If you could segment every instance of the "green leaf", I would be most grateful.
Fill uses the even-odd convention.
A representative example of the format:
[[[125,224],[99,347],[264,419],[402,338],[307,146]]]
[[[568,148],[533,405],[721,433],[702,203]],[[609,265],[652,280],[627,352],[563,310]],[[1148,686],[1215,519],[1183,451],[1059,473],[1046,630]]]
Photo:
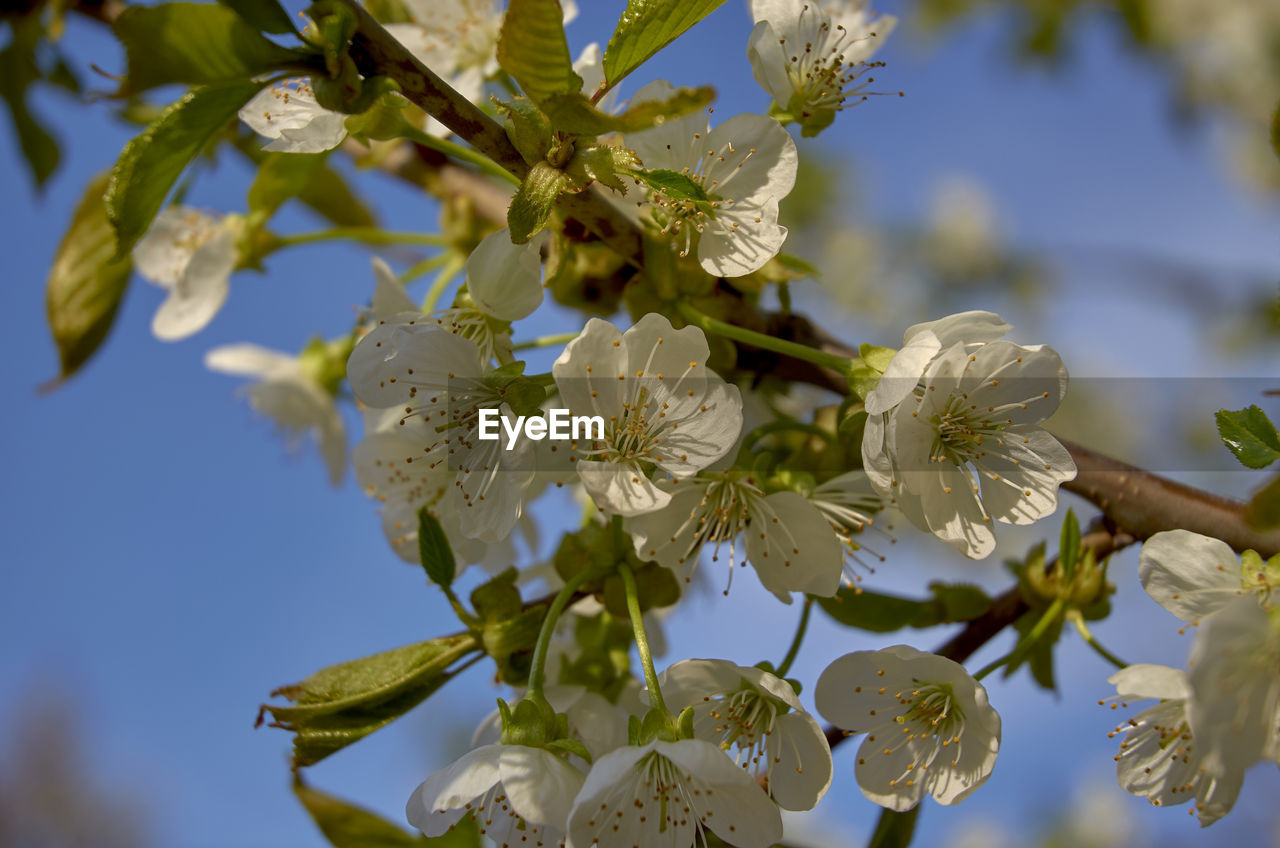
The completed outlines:
[[[651,128],[661,121],[679,117],[704,108],[715,98],[715,90],[707,85],[696,88],[681,88],[671,97],[665,100],[640,102],[620,115],[612,115],[599,111],[584,94],[577,91],[550,96],[539,104],[555,129],[580,135],[592,136],[610,132],[632,133]]]
[[[216,0],[219,4],[234,10],[244,22],[259,31],[275,35],[296,34],[297,30],[290,16],[277,0]]]
[[[273,725],[294,732],[294,766],[301,767],[311,765],[388,724],[421,702],[452,677],[447,667],[480,647],[476,637],[468,633],[438,638],[325,668],[298,684],[282,687],[271,693],[293,702],[293,706],[264,704],[261,711],[271,713]]]
[[[1079,525],[1072,509],[1068,509],[1060,534],[1059,557],[1059,565],[1068,578],[1074,574],[1076,565],[1079,560],[1081,551],[1081,537]]]
[[[102,173],[90,181],[74,213],[69,227],[61,242],[47,282],[46,303],[48,322],[58,349],[60,364],[60,380],[71,376],[93,355],[108,333],[124,293],[131,269],[129,257],[115,261],[115,234],[107,218],[103,197],[109,175]]]
[[[650,171],[638,170],[627,171],[627,174],[639,180],[651,189],[672,199],[699,202],[708,202],[709,198],[702,186],[683,173],[667,169],[655,169]]]
[[[0,52],[0,96],[8,107],[19,144],[37,187],[42,187],[58,166],[60,159],[59,149],[55,139],[27,109],[26,100],[28,89],[33,82],[43,79],[36,62],[36,50],[44,33],[39,14],[12,21],[12,39]]]
[[[721,5],[725,0],[629,0],[627,7],[620,18],[606,49],[603,63],[607,86],[611,88],[627,75],[653,55]]]
[[[569,182],[569,177],[563,172],[544,160],[534,164],[512,200],[508,212],[508,224],[512,241],[517,244],[527,243],[531,237],[545,227],[556,199]]]
[[[248,193],[248,204],[250,212],[264,213],[268,218],[287,200],[297,196],[309,183],[324,164],[326,153],[309,154],[270,152],[259,164],[258,171]]]
[[[882,810],[875,829],[868,843],[868,848],[908,848],[912,841],[921,804],[906,811],[899,812],[887,809]]]
[[[451,585],[456,575],[456,563],[453,552],[440,522],[428,511],[427,507],[423,507],[418,511],[419,527],[418,537],[420,561],[429,578],[438,585],[446,587]]]
[[[483,841],[474,817],[463,818],[442,837],[429,838],[417,833],[410,833],[372,812],[336,797],[311,788],[295,773],[293,788],[295,794],[324,836],[334,848],[433,848],[481,848]]]
[[[1280,438],[1273,424],[1259,407],[1253,405],[1238,411],[1219,410],[1216,414],[1218,432],[1223,442],[1244,466],[1260,470],[1280,458]]]
[[[580,92],[583,79],[572,69],[572,59],[563,28],[563,12],[559,0],[511,0],[505,13],[497,51],[498,64],[515,80],[530,99],[538,104],[553,95]]]
[[[275,44],[226,6],[194,3],[168,3],[149,7],[129,6],[117,18],[113,28],[126,51],[128,70],[120,95],[132,95],[158,86],[179,83],[194,85],[242,80],[284,69],[304,72],[308,70],[305,55]]]
[[[124,256],[148,229],[174,183],[207,142],[261,87],[261,83],[249,81],[195,88],[164,110],[156,122],[126,145],[112,172],[106,195],[107,216],[117,232],[117,256]]]
[[[890,362],[897,351],[890,348],[863,343],[859,348],[859,355],[865,364],[881,374],[886,370]]]
[[[1245,510],[1245,519],[1248,524],[1258,530],[1269,530],[1280,527],[1280,475],[1278,475],[1252,497]]]
[[[1055,664],[1054,649],[1061,636],[1063,628],[1063,620],[1060,616],[1044,632],[1023,656],[1016,658],[1004,667],[1002,676],[1008,678],[1024,665],[1028,665],[1034,681],[1043,688],[1049,691],[1056,691]],[[1039,622],[1045,613],[1044,609],[1033,609],[1016,620],[1013,626],[1018,635],[1020,642],[1027,637]]]
[[[949,585],[936,582],[929,586],[935,596],[927,600],[915,600],[893,595],[843,588],[832,598],[818,598],[819,605],[836,621],[847,626],[878,633],[893,632],[907,627],[925,628],[947,623],[972,620],[990,609],[991,599],[978,587],[966,584]]]

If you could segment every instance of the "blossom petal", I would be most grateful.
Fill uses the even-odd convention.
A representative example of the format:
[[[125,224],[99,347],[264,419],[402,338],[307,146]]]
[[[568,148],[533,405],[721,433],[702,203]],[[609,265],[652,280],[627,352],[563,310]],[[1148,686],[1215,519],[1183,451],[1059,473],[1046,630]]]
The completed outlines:
[[[751,201],[777,200],[788,195],[794,186],[798,165],[798,154],[794,140],[776,119],[766,116],[746,113],[732,117],[712,130],[703,141],[709,163],[705,170],[707,191],[734,200],[734,205]],[[776,213],[767,220],[776,221]]]
[[[213,348],[205,354],[204,363],[208,369],[221,373],[244,376],[273,377],[298,374],[298,362],[297,357],[251,343],[238,343]]]
[[[697,819],[722,838],[741,848],[769,848],[782,838],[781,818],[777,810],[751,775],[737,765],[717,746],[702,740],[689,739],[676,742],[655,742],[656,751],[687,772],[689,784],[704,787],[702,794],[694,794],[688,800]]]
[[[499,763],[502,783],[514,812],[529,822],[562,830],[569,817],[574,801],[585,781],[585,774],[548,750],[520,745],[502,745]]]
[[[826,793],[831,783],[833,770],[830,748],[823,731],[814,718],[806,712],[792,712],[779,717],[769,738],[768,755],[775,764],[770,776],[769,793],[784,810],[800,811],[812,809]]]
[[[169,296],[157,311],[152,322],[153,335],[164,341],[175,341],[191,336],[209,324],[225,302],[229,292],[229,278],[238,260],[234,233],[227,229],[223,229],[194,252],[179,278],[170,290]]]
[[[903,340],[905,345],[922,332],[930,332],[937,338],[942,348],[946,348],[958,342],[969,344],[980,344],[993,341],[1003,337],[1012,327],[997,314],[989,311],[974,310],[955,314],[936,320],[913,325],[905,331]]]
[[[1154,534],[1144,544],[1140,554],[1138,574],[1145,590],[1158,603],[1180,619],[1190,622],[1206,618],[1243,594],[1239,556],[1224,541],[1185,530],[1178,529]]]
[[[579,478],[596,504],[603,512],[629,517],[661,509],[669,503],[671,496],[657,487],[639,468],[628,465],[602,462],[580,461],[578,465]]]
[[[420,313],[419,307],[407,293],[398,278],[385,261],[378,257],[371,259],[375,280],[375,288],[372,300],[372,312],[375,318],[386,320],[398,315]]]
[[[407,820],[429,837],[442,835],[461,816],[450,816],[439,811],[457,810],[488,792],[501,778],[499,764],[503,746],[493,745],[474,749],[444,768],[434,773],[415,790],[406,807]]]
[[[753,521],[745,532],[747,557],[755,568],[764,586],[782,599],[790,602],[790,591],[829,597],[835,595],[841,581],[843,556],[839,539],[821,512],[807,499],[795,492],[777,492],[764,498],[765,509],[754,510]]]
[[[1132,699],[1149,698],[1185,700],[1190,696],[1190,685],[1185,671],[1155,664],[1141,663],[1128,666],[1109,677],[1107,682],[1115,686],[1119,697]]]
[[[541,262],[539,250],[542,239],[536,238],[522,245],[512,243],[509,231],[502,229],[485,237],[466,260],[467,290],[482,312],[500,320],[513,321],[527,317],[541,304],[544,295],[541,277]]]
[[[894,355],[877,385],[866,397],[865,408],[869,415],[876,416],[891,410],[909,396],[918,384],[928,364],[942,348],[941,342],[930,332],[926,331],[915,335]]]

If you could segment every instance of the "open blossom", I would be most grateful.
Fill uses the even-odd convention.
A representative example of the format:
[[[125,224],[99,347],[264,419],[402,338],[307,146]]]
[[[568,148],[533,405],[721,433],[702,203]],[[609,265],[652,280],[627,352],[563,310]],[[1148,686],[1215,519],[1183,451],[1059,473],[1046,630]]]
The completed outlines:
[[[689,477],[723,457],[737,442],[742,424],[741,393],[706,367],[709,350],[703,331],[693,326],[674,329],[667,318],[650,312],[624,333],[604,320],[591,318],[580,335],[568,344],[551,369],[562,400],[572,415],[598,415],[604,420],[604,439],[573,444],[579,476],[598,507],[609,513],[630,516],[658,510],[672,499],[648,477],[647,465],[676,477]]]
[[[186,206],[174,205],[163,209],[131,252],[134,266],[143,277],[168,291],[168,296],[153,318],[152,331],[157,338],[166,341],[177,341],[195,334],[209,324],[225,302],[229,292],[229,279],[239,260],[237,241],[243,226],[243,219],[236,215],[216,217]]]
[[[765,495],[750,473],[740,471],[706,472],[696,477],[658,482],[658,489],[671,498],[663,508],[632,518],[628,525],[637,555],[670,568],[687,583],[691,581],[703,544],[714,545],[713,562],[718,560],[722,546],[727,547],[731,580],[738,536],[744,537],[746,558],[754,567],[763,585],[785,602],[790,603],[792,591],[828,597],[836,594],[842,575],[842,555],[839,539],[817,506],[799,494],[787,491]]]
[[[1179,529],[1154,534],[1143,545],[1139,561],[1139,576],[1144,588],[1153,599],[1179,618],[1190,623],[1196,623],[1215,613],[1241,596],[1252,595],[1262,604],[1269,603],[1273,592],[1280,591],[1280,556],[1265,563],[1254,551],[1246,551],[1242,557],[1223,541],[1190,531]]]
[[[1033,523],[1056,510],[1058,485],[1075,477],[1075,463],[1062,445],[1040,425],[1056,410],[1067,389],[1067,372],[1057,352],[1047,346],[1021,346],[1000,338],[1009,327],[993,314],[974,311],[911,327],[904,336],[904,347],[892,358],[878,386],[865,398],[868,417],[862,448],[865,471],[878,493],[920,527],[974,558],[986,557],[995,547],[992,519],[1018,525]]]
[[[1187,709],[1189,721],[1200,746],[1204,765],[1215,774],[1231,774],[1245,769],[1262,758],[1280,763],[1280,607],[1259,605],[1254,597],[1236,598],[1205,619],[1197,631],[1188,662],[1191,693]]]
[[[264,150],[293,153],[318,153],[336,148],[347,136],[345,122],[347,115],[327,109],[319,105],[308,80],[301,77],[265,87],[239,111],[239,118],[258,134],[271,140]]]
[[[642,746],[624,746],[595,761],[569,815],[569,848],[631,848],[637,844],[652,848],[689,848],[708,830],[738,848],[769,848],[783,837],[780,813],[751,775],[738,766],[720,747],[697,738],[672,742],[657,740]]]
[[[845,560],[862,566],[864,570],[875,570],[864,561],[865,553],[877,560],[883,562],[885,557],[867,547],[864,532],[874,525],[875,516],[883,507],[883,500],[875,491],[866,473],[862,471],[849,471],[817,485],[806,497],[818,509],[831,526],[843,547]],[[845,571],[855,583],[862,577],[853,573],[853,568],[847,566]],[[891,542],[895,540],[890,536],[885,536]]]
[[[696,201],[637,186],[628,191],[625,202],[659,230],[683,244],[685,254],[691,251],[696,241],[696,254],[702,268],[715,276],[736,277],[756,271],[779,252],[788,231],[777,223],[779,203],[794,187],[798,159],[795,144],[784,128],[773,118],[749,114],[734,116],[711,131],[706,114],[694,113],[624,137],[624,145],[638,153],[647,169],[667,169],[686,175],[706,193],[708,200]],[[658,80],[642,88],[633,99],[633,103],[668,99],[676,93],[672,84]]]
[[[546,749],[519,745],[493,744],[474,749],[447,767],[433,774],[417,788],[407,803],[406,814],[409,822],[429,837],[443,836],[465,816],[474,816],[482,834],[498,845],[561,845],[574,799],[583,785],[584,775],[575,767]]]
[[[299,357],[245,343],[223,346],[209,351],[205,357],[205,365],[213,371],[257,378],[245,390],[253,409],[273,419],[285,433],[291,444],[306,436],[311,436],[316,442],[327,467],[331,483],[336,486],[342,482],[346,466],[346,441],[343,422],[332,394],[305,369]]]
[[[1187,704],[1191,691],[1186,673],[1180,670],[1151,664],[1135,664],[1118,672],[1107,681],[1116,686],[1119,700],[1159,699],[1158,703],[1140,712],[1117,727],[1109,736],[1122,735],[1119,751],[1116,756],[1117,777],[1121,787],[1132,794],[1145,797],[1155,806],[1173,806],[1195,800],[1195,811],[1202,827],[1211,824],[1231,810],[1241,787],[1243,775],[1238,769],[1215,776],[1204,767],[1201,746],[1193,736],[1187,715]]]
[[[800,124],[803,136],[813,136],[832,123],[837,112],[866,99],[861,93],[870,79],[863,80],[871,58],[898,22],[894,15],[873,15],[868,0],[836,0],[827,3],[816,0],[751,0],[751,12],[756,23],[749,40],[748,55],[756,81],[773,97],[778,108]]]
[[[522,514],[524,493],[534,476],[526,441],[518,441],[515,450],[504,451],[501,441],[477,439],[480,409],[494,409],[510,415],[498,390],[484,380],[488,370],[475,343],[434,326],[410,321],[404,324],[380,324],[357,344],[348,362],[348,379],[357,398],[370,407],[394,410],[399,447],[412,448],[398,460],[404,466],[414,466],[414,478],[441,469],[446,473],[447,493],[443,497],[454,500],[464,536],[491,542],[504,540]]]
[[[819,677],[814,698],[819,712],[838,727],[868,734],[858,751],[856,777],[864,795],[879,805],[900,811],[915,807],[926,794],[946,806],[965,799],[988,779],[995,763],[1001,740],[1001,720],[988,702],[986,690],[959,663],[900,644],[877,651],[854,651],[834,661]]]
[[[783,809],[798,811],[812,809],[828,790],[832,775],[831,750],[821,727],[803,708],[790,684],[756,667],[740,667],[726,660],[692,659],[676,663],[658,676],[664,699],[672,710],[693,707],[695,736],[733,750],[737,763],[756,777],[766,777],[769,793]]]

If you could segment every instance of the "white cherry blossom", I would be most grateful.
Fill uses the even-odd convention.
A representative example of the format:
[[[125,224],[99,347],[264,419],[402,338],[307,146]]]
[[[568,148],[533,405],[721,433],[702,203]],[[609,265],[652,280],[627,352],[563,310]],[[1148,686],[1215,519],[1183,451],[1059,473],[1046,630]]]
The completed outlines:
[[[348,362],[348,377],[355,396],[369,407],[397,410],[395,426],[402,446],[412,448],[399,459],[405,466],[414,465],[414,479],[441,467],[450,475],[446,497],[454,500],[464,536],[494,543],[506,538],[522,513],[524,492],[534,477],[528,441],[518,440],[513,451],[505,451],[500,440],[479,440],[476,435],[480,409],[491,408],[509,414],[497,389],[484,381],[487,368],[475,343],[437,327],[429,323],[380,324],[357,344]]]
[[[831,526],[843,547],[846,562],[861,566],[864,570],[874,571],[873,567],[865,562],[866,553],[879,562],[885,561],[885,556],[869,548],[864,534],[874,526],[875,517],[883,508],[883,500],[875,491],[866,473],[862,471],[849,471],[817,485],[806,497],[818,509]],[[861,575],[854,573],[853,567],[846,563],[845,576],[857,583],[861,580]],[[895,540],[886,533],[883,537],[891,543]]]
[[[309,80],[300,78],[289,80],[264,88],[239,111],[239,118],[259,135],[271,139],[264,150],[293,153],[318,153],[336,148],[347,136],[345,122],[347,115],[329,110],[318,104]]]
[[[746,559],[753,565],[763,585],[782,600],[790,604],[792,591],[832,597],[840,586],[842,554],[839,539],[817,506],[798,493],[787,491],[765,494],[749,471],[706,472],[696,477],[658,482],[658,489],[671,497],[662,509],[631,518],[628,526],[637,555],[672,569],[686,583],[690,583],[704,543],[714,545],[712,561],[718,561],[722,545],[727,547],[731,580],[738,536],[743,536]]]
[[[715,276],[736,277],[756,271],[777,254],[784,242],[788,231],[777,223],[779,202],[794,186],[798,160],[795,144],[784,128],[773,118],[749,114],[734,116],[711,131],[707,114],[694,113],[624,137],[624,145],[635,150],[647,169],[665,169],[685,174],[707,194],[708,201],[696,202],[651,190],[638,183],[620,202],[628,209],[683,245],[682,255],[691,251],[696,240],[696,254],[702,268]],[[676,90],[669,82],[657,81],[640,89],[632,103],[671,98]]]
[[[1254,597],[1241,597],[1229,602],[1200,623],[1188,662],[1191,694],[1186,711],[1206,768],[1216,774],[1233,774],[1264,758],[1280,762],[1280,607],[1260,605]]]
[[[897,24],[896,16],[872,14],[868,0],[837,0],[828,3],[815,0],[751,0],[751,12],[756,23],[749,40],[748,55],[756,81],[773,97],[777,108],[799,123],[805,136],[813,136],[832,123],[837,112],[866,99],[861,93],[871,79],[864,79],[870,59]]]
[[[1243,775],[1239,770],[1216,776],[1205,769],[1200,743],[1193,736],[1187,715],[1187,702],[1192,692],[1185,671],[1157,665],[1135,664],[1120,671],[1107,680],[1117,688],[1117,701],[1158,699],[1158,703],[1138,713],[1115,728],[1108,736],[1122,735],[1116,759],[1118,784],[1127,792],[1146,798],[1155,806],[1174,806],[1192,801],[1201,826],[1207,826],[1226,814],[1234,803],[1241,787]]]
[[[673,711],[693,707],[695,736],[733,750],[737,763],[758,778],[766,777],[769,793],[783,809],[798,811],[812,809],[828,790],[832,775],[831,751],[821,726],[803,708],[790,684],[774,675],[755,667],[742,667],[723,659],[694,659],[678,662],[658,676],[664,700]]]
[[[309,435],[316,442],[327,467],[331,484],[341,484],[346,468],[346,441],[343,421],[332,394],[306,369],[299,357],[247,343],[218,347],[205,353],[205,365],[212,370],[223,373],[257,378],[244,389],[252,409],[273,419],[292,445]]]
[[[783,837],[780,813],[753,778],[716,745],[697,738],[672,742],[657,740],[642,746],[624,746],[595,761],[569,815],[569,848],[631,848],[637,844],[650,848],[689,848],[707,829],[739,848],[769,848]]]
[[[152,331],[157,338],[166,341],[177,341],[197,333],[210,323],[225,302],[229,292],[229,279],[239,260],[237,241],[243,228],[243,220],[239,215],[213,216],[185,206],[173,205],[162,210],[131,252],[134,266],[145,279],[167,290],[168,296],[153,318]]]
[[[512,242],[509,230],[504,227],[483,239],[467,259],[465,270],[467,291],[479,310],[485,314],[501,321],[513,321],[525,318],[532,314],[542,302],[544,295],[541,277],[542,270],[540,252],[545,236],[541,234],[524,244],[517,245]]]
[[[1250,550],[1242,557],[1223,541],[1187,530],[1178,529],[1156,533],[1143,544],[1139,561],[1139,576],[1144,588],[1151,597],[1177,617],[1190,623],[1199,622],[1245,594],[1252,595],[1266,604],[1280,584],[1280,556],[1266,562]]]
[[[1040,425],[1056,410],[1067,389],[1067,372],[1057,352],[1045,345],[1025,347],[999,338],[1008,326],[992,313],[964,313],[907,330],[903,348],[891,360],[879,385],[865,399],[869,414],[862,445],[864,468],[877,492],[918,526],[974,558],[987,557],[995,548],[992,519],[1016,525],[1031,524],[1056,510],[1058,485],[1075,477],[1076,469],[1070,453]]]
[[[741,394],[705,366],[710,352],[703,332],[694,326],[674,329],[667,318],[650,312],[624,333],[604,320],[591,318],[580,335],[568,344],[551,369],[563,404],[574,415],[600,415],[604,421],[604,439],[573,445],[580,478],[600,510],[629,517],[663,508],[672,498],[648,477],[650,465],[677,478],[688,477],[722,458],[737,442],[742,424]]]
[[[879,805],[899,811],[915,807],[926,794],[946,806],[965,799],[988,779],[995,764],[1001,737],[1001,721],[988,702],[986,690],[959,663],[900,644],[877,651],[859,651],[843,655],[821,673],[814,696],[819,713],[840,728],[868,734],[858,751],[856,776],[864,795]]]
[[[546,749],[519,745],[493,744],[474,749],[447,767],[433,774],[417,788],[407,803],[406,814],[409,822],[429,837],[443,836],[465,816],[474,816],[481,833],[500,846],[561,844],[573,802],[584,782],[583,772]]]

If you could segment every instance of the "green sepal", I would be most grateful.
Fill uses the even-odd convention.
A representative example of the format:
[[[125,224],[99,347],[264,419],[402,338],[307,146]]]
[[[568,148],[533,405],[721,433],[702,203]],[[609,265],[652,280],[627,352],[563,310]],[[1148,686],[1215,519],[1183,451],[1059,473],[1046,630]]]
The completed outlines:
[[[517,570],[512,566],[474,589],[470,595],[471,606],[484,622],[492,622],[512,618],[519,614],[523,608],[523,603],[515,583],[518,576]]]
[[[565,737],[549,741],[544,747],[556,753],[565,754],[571,754],[580,757],[588,763],[592,763],[593,759],[589,751],[583,743],[571,738]]]
[[[516,244],[524,244],[545,227],[557,198],[569,183],[568,175],[544,160],[533,165],[511,201],[507,218],[512,241]]]
[[[883,374],[897,351],[890,348],[865,343],[859,346],[859,355],[862,361],[874,370]]]
[[[676,719],[676,729],[680,739],[691,739],[695,738],[694,727],[695,714],[692,706],[686,706],[679,714]]]
[[[509,405],[514,414],[528,416],[540,414],[542,405],[547,400],[549,387],[533,379],[520,378],[510,382],[502,389],[501,394],[504,402]]]
[[[262,83],[254,81],[238,81],[193,89],[162,112],[158,120],[126,145],[113,169],[105,195],[107,215],[117,233],[116,257],[124,257],[150,226],[169,192],[181,174],[214,134],[224,126],[262,87]]]
[[[856,358],[851,361],[847,375],[851,391],[858,399],[863,400],[876,388],[883,373],[872,367],[860,358]]]
[[[442,587],[450,587],[456,576],[456,561],[451,547],[439,520],[429,512],[428,507],[424,506],[418,510],[418,544],[421,564],[429,579],[434,583]]]
[[[323,53],[326,68],[331,77],[338,77],[342,75],[349,59],[349,45],[358,28],[358,21],[354,12],[345,4],[336,0],[319,0],[307,8],[306,14],[315,23],[315,30],[318,35],[318,45]]]
[[[60,366],[58,379],[43,387],[47,389],[77,372],[97,350],[108,334],[126,289],[131,270],[130,257],[116,258],[116,235],[107,218],[103,197],[109,176],[104,172],[89,182],[72,216],[70,224],[60,244],[48,277],[45,296],[47,321],[57,347]]]
[[[304,52],[283,47],[266,38],[232,9],[225,6],[197,3],[166,3],[154,6],[127,6],[112,24],[117,37],[125,48],[128,70],[119,96],[133,95],[158,86],[179,83],[191,85],[242,82],[280,70],[308,73],[311,68],[311,58]]]

